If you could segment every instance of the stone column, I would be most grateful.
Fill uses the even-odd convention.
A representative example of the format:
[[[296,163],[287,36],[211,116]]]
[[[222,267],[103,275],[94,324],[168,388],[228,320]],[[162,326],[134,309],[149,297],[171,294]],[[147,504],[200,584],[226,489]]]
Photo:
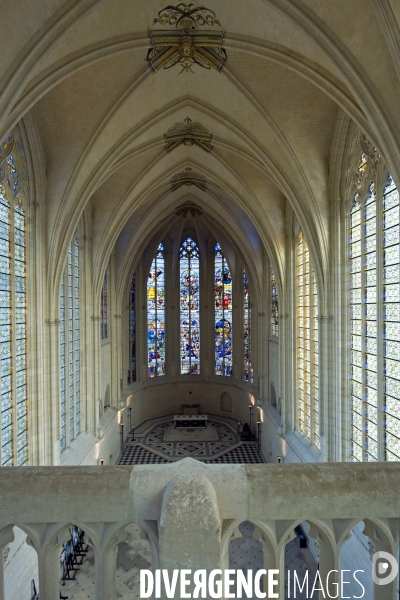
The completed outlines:
[[[13,526],[9,525],[4,529],[0,532],[0,598],[5,598],[4,581],[4,551],[7,545],[13,541],[14,537]]]
[[[96,600],[116,600],[117,591],[116,590],[116,555],[118,543],[115,543],[109,547],[95,552],[95,596]]]
[[[59,592],[61,543],[57,538],[57,541],[44,546],[38,553],[39,580],[40,600],[54,600],[55,598],[59,598]]]
[[[325,597],[329,597],[328,592],[332,598],[340,598],[340,546],[334,542],[333,537],[329,537],[326,533],[322,531],[313,524],[311,524],[308,535],[316,539],[319,547],[319,566],[320,582],[316,582],[318,587],[323,587],[325,592]],[[329,590],[326,590],[326,585],[329,573]],[[324,597],[323,593],[319,592],[320,600]],[[332,536],[334,536],[333,528],[331,528]]]

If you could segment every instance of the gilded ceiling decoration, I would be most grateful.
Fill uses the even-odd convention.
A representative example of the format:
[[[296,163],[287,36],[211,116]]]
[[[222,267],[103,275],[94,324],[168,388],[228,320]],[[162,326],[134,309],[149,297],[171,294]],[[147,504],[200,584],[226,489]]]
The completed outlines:
[[[197,64],[203,68],[221,70],[227,58],[226,52],[223,46],[224,32],[218,19],[213,11],[204,7],[197,7],[193,4],[180,3],[176,6],[169,5],[159,12],[152,28],[149,28],[149,37],[151,45],[147,55],[147,60],[154,73],[162,68],[167,69],[179,64],[182,68],[180,72],[193,72],[192,67]]]
[[[209,153],[214,149],[211,143],[212,136],[208,129],[201,125],[200,123],[194,122],[188,117],[181,122],[177,123],[168,129],[164,136],[166,142],[165,149],[168,154],[170,152],[181,144],[188,146],[196,145]]]
[[[188,187],[195,186],[202,190],[206,190],[206,181],[205,177],[201,174],[196,172],[190,167],[186,167],[183,172],[177,174],[173,176],[171,182],[171,186],[173,191],[184,185]]]

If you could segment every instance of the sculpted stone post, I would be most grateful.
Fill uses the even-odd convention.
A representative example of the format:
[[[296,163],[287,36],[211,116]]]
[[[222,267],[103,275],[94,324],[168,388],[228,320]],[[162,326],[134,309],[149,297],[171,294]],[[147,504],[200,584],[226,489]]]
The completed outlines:
[[[60,563],[61,544],[57,538],[56,543],[50,543],[43,548],[38,553],[39,580],[40,600],[54,600],[54,598],[59,598]]]
[[[221,524],[215,491],[211,483],[204,474],[203,469],[199,464],[199,468],[193,466],[189,474],[178,475],[169,482],[164,493],[160,521],[160,569],[168,569],[171,578],[173,569],[187,569],[192,571],[191,579],[195,570],[204,569],[209,573],[212,569],[221,569]],[[176,589],[175,597],[181,597],[180,589]],[[166,598],[165,592],[162,585],[162,597]],[[185,589],[190,592],[190,585]]]

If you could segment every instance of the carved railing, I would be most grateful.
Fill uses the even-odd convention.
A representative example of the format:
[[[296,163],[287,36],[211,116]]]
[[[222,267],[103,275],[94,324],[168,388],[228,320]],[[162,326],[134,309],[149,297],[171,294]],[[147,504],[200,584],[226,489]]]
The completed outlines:
[[[311,525],[310,535],[318,540],[320,557],[319,570],[323,581],[330,570],[340,570],[340,548],[349,537],[352,527],[362,520],[365,524],[364,532],[372,541],[375,552],[384,551],[397,557],[399,542],[400,507],[400,463],[351,464],[206,465],[191,459],[185,459],[174,464],[127,467],[36,467],[0,469],[0,552],[12,541],[14,524],[24,530],[38,555],[40,600],[56,600],[59,596],[59,546],[70,537],[69,525],[74,524],[85,530],[85,541],[94,548],[96,599],[111,600],[116,598],[116,547],[124,538],[125,527],[132,522],[140,525],[152,548],[153,568],[227,569],[229,543],[239,524],[247,520],[253,523],[264,548],[264,564],[266,569],[279,569],[283,574],[285,545],[293,538],[294,527],[305,520]],[[396,584],[396,580],[386,585],[376,587],[374,596],[380,600],[396,600]],[[3,560],[0,560],[0,597],[4,597],[3,587]],[[281,577],[279,597],[284,600],[284,581]]]

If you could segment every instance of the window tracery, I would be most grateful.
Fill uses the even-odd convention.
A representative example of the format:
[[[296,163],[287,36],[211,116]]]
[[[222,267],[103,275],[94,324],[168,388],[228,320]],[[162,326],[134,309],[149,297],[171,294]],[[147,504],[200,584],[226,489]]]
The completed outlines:
[[[164,247],[160,244],[154,257],[148,277],[147,286],[147,314],[148,336],[148,378],[165,375],[165,270]]]
[[[134,273],[131,280],[129,300],[129,345],[130,363],[128,371],[127,382],[129,384],[136,382],[136,273]]]
[[[243,327],[244,349],[244,363],[243,380],[247,382],[253,383],[253,371],[251,361],[251,306],[249,286],[248,276],[245,270],[243,270]]]
[[[298,428],[316,447],[320,448],[319,415],[319,387],[318,364],[319,345],[318,336],[318,296],[315,273],[310,263],[310,258],[308,246],[301,231],[296,249],[296,270],[297,288],[296,293],[297,315],[297,379],[298,383],[297,398]]]
[[[60,291],[60,421],[60,443],[61,453],[78,436],[81,430],[80,372],[80,250],[76,233],[68,249],[67,260],[67,266],[62,276]]]
[[[108,338],[108,269],[106,269],[103,280],[103,284],[101,292],[101,311],[100,309],[101,317],[101,339],[103,340]]]
[[[1,466],[19,466],[26,465],[28,461],[27,351],[26,274],[26,218],[23,203],[28,199],[29,187],[26,160],[22,141],[18,127],[2,143],[0,162],[0,359],[1,423],[0,437],[1,443]]]
[[[380,158],[375,149],[373,154],[362,152],[358,165],[359,177],[350,212],[349,258],[350,262],[350,311],[351,357],[350,366],[351,430],[351,455],[353,461],[400,460],[400,354],[399,343],[400,323],[399,304],[400,300],[399,203],[399,193],[391,175],[384,171],[384,165],[380,165]],[[385,180],[382,187],[382,172]]]
[[[215,374],[219,375],[232,376],[232,277],[226,259],[218,242],[215,246],[214,290],[215,316]]]
[[[200,255],[198,246],[191,238],[187,238],[182,244],[180,248],[180,339],[181,361],[181,374],[200,374],[200,265],[199,261]]]
[[[271,268],[271,335],[278,337],[279,335],[279,314],[278,291],[274,271]]]

